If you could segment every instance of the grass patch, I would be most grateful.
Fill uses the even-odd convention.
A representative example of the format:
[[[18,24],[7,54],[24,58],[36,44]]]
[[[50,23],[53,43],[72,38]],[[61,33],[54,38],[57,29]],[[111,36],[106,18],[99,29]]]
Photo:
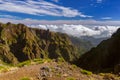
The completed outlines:
[[[1,65],[0,68],[0,72],[5,72],[9,71],[9,67],[5,65]]]
[[[5,67],[2,66],[0,66],[0,70],[1,70]]]
[[[76,68],[78,67],[74,64],[72,64],[73,69],[74,68]]]
[[[44,63],[44,60],[42,59],[34,59],[33,62],[37,63],[35,64],[40,64]]]
[[[106,74],[103,73],[99,73],[100,76],[104,76]]]
[[[24,77],[19,80],[32,80],[28,77]]]
[[[56,74],[57,77],[61,77],[61,74],[59,73]]]
[[[28,66],[34,64],[41,64],[45,62],[51,62],[53,60],[49,59],[36,59],[32,60],[28,60],[20,63],[16,65],[19,67]]]
[[[48,62],[48,63],[52,61],[51,59],[35,59],[32,61],[38,64],[41,64],[47,62]]]
[[[31,64],[31,61],[29,60],[22,62],[16,65],[19,67],[23,67],[23,66],[27,65],[27,66]]]
[[[85,70],[81,70],[81,73],[88,75],[92,75],[92,72],[90,71]]]
[[[52,60],[50,59],[45,59],[45,61],[49,63],[50,62],[52,62]]]
[[[67,78],[65,79],[67,80],[77,80],[73,77],[69,77]]]
[[[65,62],[65,60],[64,59],[59,57],[58,60],[58,62]]]

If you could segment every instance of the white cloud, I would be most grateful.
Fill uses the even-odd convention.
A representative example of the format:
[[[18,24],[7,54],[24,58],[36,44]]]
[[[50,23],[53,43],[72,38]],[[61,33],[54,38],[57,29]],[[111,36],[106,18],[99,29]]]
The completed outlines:
[[[97,0],[97,3],[102,3],[103,0]]]
[[[9,18],[0,18],[0,22],[7,23],[7,22],[11,22],[16,24],[18,23],[22,23],[27,25],[31,25],[29,26],[39,28],[46,29],[50,29],[52,31],[60,32],[69,34],[70,35],[76,36],[77,37],[84,36],[88,35],[86,36],[92,36],[97,38],[104,37],[110,37],[119,27],[120,29],[120,21],[106,21],[108,20],[104,21],[88,20],[58,20],[54,21],[40,20],[27,19],[22,19],[17,20]]]
[[[12,12],[24,13],[34,15],[40,15],[38,16],[42,15],[46,15],[57,16],[72,17],[80,16],[81,17],[91,17],[93,16],[89,16],[82,13],[75,9],[73,9],[69,7],[60,6],[43,0],[40,0],[37,1],[31,0],[22,1],[18,0],[20,1],[16,0],[0,0],[0,10]]]
[[[0,18],[0,22],[6,23],[7,22],[11,22],[17,24],[18,23],[22,23],[27,25],[31,24],[29,25],[34,24],[44,24],[42,25],[47,24],[59,25],[64,24],[70,24],[79,25],[77,24],[86,25],[104,25],[102,26],[106,25],[110,25],[113,26],[111,25],[116,26],[120,26],[120,21],[115,21],[109,20],[101,21],[91,20],[93,19],[89,20],[58,20],[50,21],[46,20],[42,20],[28,19],[30,18],[24,19],[20,19],[16,20],[13,18]]]
[[[60,1],[58,0],[51,0],[57,3]]]
[[[111,17],[102,17],[101,19],[105,20],[109,20],[113,18]]]
[[[4,14],[0,14],[0,18],[4,18],[11,19],[22,19],[19,17],[10,15]]]
[[[70,35],[78,37],[85,36],[91,36],[97,38],[110,37],[119,27],[120,29],[120,26],[94,26],[80,25],[81,24],[76,25],[70,24],[71,25],[66,24],[56,25],[49,25],[45,24],[47,25],[31,25],[28,27],[39,28],[44,29],[48,29],[52,31],[66,33]]]

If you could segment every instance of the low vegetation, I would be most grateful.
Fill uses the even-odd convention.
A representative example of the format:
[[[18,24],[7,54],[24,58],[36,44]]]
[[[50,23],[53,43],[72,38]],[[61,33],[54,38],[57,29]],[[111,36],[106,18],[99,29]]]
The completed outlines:
[[[31,64],[31,61],[29,60],[22,62],[16,65],[19,67],[27,66]]]
[[[24,77],[19,80],[32,80],[28,77]]]
[[[5,72],[9,71],[14,67],[8,64],[2,63],[0,65],[0,72]]]
[[[5,66],[0,66],[0,72],[5,72],[9,71],[9,68]]]
[[[29,60],[22,62],[16,65],[19,67],[27,66],[37,64],[41,64],[47,62],[51,62],[53,60],[49,59],[32,59],[34,60]]]
[[[82,68],[81,73],[88,75],[92,75],[92,73],[93,72],[89,71],[83,69]]]
[[[73,77],[67,77],[66,80],[77,80]]]

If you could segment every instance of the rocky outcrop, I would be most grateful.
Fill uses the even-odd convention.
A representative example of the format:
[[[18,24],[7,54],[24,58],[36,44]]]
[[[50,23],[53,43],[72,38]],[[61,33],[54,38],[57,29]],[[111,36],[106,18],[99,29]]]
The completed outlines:
[[[113,36],[109,39],[102,41],[97,47],[93,48],[89,51],[80,57],[79,62],[78,60],[78,65],[83,68],[89,70],[96,72],[110,72],[116,70],[116,69],[114,69],[116,65],[120,64],[120,29],[118,29],[118,31],[112,35]],[[120,70],[120,68],[117,67],[118,70],[119,68]],[[118,71],[119,70],[115,71],[118,72]]]
[[[67,61],[71,62],[77,59],[77,55],[76,50],[72,45],[66,34],[62,34],[53,32],[48,31],[50,30],[45,30],[29,28],[23,24],[13,24],[9,23],[5,24],[0,23],[0,59],[5,62],[16,64],[16,63],[21,62],[27,60],[31,60],[37,58],[47,58],[56,59],[60,57],[61,58],[65,59]]]

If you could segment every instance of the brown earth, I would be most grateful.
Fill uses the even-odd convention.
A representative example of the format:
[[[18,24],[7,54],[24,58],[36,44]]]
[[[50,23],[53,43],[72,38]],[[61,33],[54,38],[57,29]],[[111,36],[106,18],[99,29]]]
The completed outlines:
[[[99,75],[93,74],[88,74],[84,72],[83,71],[82,69],[77,67],[78,66],[67,64],[69,63],[63,62],[57,62],[59,63],[55,62],[46,62],[42,64],[36,64],[28,66],[25,66],[11,71],[3,73],[0,73],[0,80],[22,80],[22,78],[26,77],[31,79],[29,80],[120,80],[120,78],[115,77],[115,75],[111,74],[103,74],[102,72],[101,76],[99,73]],[[42,69],[43,67],[45,71],[45,68],[47,71],[47,67],[49,69],[45,74],[47,75],[45,76],[41,76],[44,74],[41,72],[46,72]],[[46,79],[41,79],[44,78]]]

